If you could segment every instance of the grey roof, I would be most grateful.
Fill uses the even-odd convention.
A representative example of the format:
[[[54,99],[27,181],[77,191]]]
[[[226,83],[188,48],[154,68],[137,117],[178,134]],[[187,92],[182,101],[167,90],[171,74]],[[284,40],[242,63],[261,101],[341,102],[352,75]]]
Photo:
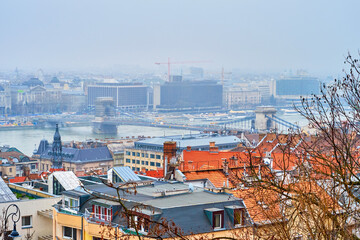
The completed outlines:
[[[214,141],[216,145],[237,144],[241,142],[242,142],[242,140],[235,136],[220,136],[198,135],[193,135],[191,136],[176,136],[160,137],[143,140],[136,142],[135,143],[135,147],[140,145],[144,145],[163,146],[164,142],[167,141],[176,141],[177,143],[177,147],[186,148],[187,146],[196,147],[209,147],[209,143]]]
[[[124,182],[135,181],[141,181],[141,179],[129,168],[131,167],[113,167],[112,169],[115,174]]]
[[[196,189],[191,193],[185,190],[189,190],[189,186],[185,184],[181,183],[155,182],[155,184],[151,184],[146,186],[137,186],[135,195],[131,190],[127,192],[121,192],[120,195],[122,198],[137,202],[159,208],[159,209],[174,208],[193,205],[200,205],[217,203],[222,202],[230,202],[235,200],[237,201],[239,200],[231,195],[225,194],[216,194],[206,191],[202,189]],[[117,193],[115,189],[109,187],[102,184],[97,185],[93,185],[87,186],[89,190],[117,197]],[[179,191],[178,192],[185,191],[181,194],[170,195],[163,197],[153,197],[158,193],[162,192],[166,192],[170,193]],[[234,205],[233,203],[228,205]]]
[[[65,162],[91,162],[107,160],[112,160],[112,156],[109,150],[106,146],[102,147],[92,148],[81,149],[64,147],[62,148],[63,160]],[[41,158],[48,159],[52,159],[52,154],[51,156],[52,150],[51,146],[50,144],[42,154],[41,152]]]
[[[80,186],[80,181],[72,171],[59,171],[51,173],[53,174],[53,175],[59,182],[65,190],[72,190]]]
[[[14,194],[3,180],[0,176],[0,201],[1,203],[6,202],[13,201],[17,200],[16,196]]]

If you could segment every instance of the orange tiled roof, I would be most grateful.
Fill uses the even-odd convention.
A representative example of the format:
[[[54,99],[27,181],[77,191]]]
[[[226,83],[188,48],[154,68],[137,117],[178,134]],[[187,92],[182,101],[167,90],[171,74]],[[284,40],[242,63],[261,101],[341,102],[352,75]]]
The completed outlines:
[[[192,180],[196,180],[207,179],[217,188],[221,188],[225,186],[226,186],[227,182],[229,183],[229,187],[232,188],[234,187],[233,183],[229,180],[229,182],[227,176],[221,171],[223,170],[210,170],[208,171],[204,171],[188,172],[184,172],[184,176],[185,175],[187,180],[191,181]]]
[[[271,223],[278,222],[283,220],[283,216],[280,211],[279,197],[276,192],[260,188],[250,188],[248,189],[244,189],[232,191],[234,196],[242,199],[251,218],[254,222],[259,223]]]
[[[249,158],[247,154],[243,152],[231,151],[218,151],[214,152],[208,151],[204,151],[184,150],[182,158],[183,162],[180,167],[183,172],[188,171],[204,170],[215,169],[222,169],[223,163],[224,158],[229,161],[229,167],[238,167],[243,166],[244,162],[248,162],[247,158]],[[233,160],[237,158],[237,161]]]
[[[12,183],[20,183],[25,181],[26,179],[25,175],[24,177],[15,177],[14,179],[10,179],[9,182]]]
[[[160,170],[152,170],[146,171],[146,176],[157,178],[162,178],[163,176],[163,169],[158,169]]]

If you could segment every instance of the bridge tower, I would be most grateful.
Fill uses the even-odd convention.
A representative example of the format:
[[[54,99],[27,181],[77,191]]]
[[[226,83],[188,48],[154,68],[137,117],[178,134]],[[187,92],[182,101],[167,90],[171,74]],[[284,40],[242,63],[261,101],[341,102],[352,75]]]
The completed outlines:
[[[270,106],[259,106],[261,107],[257,107],[255,111],[256,116],[255,123],[255,128],[260,132],[268,131],[274,129],[275,129],[275,122],[268,118],[269,117],[274,118],[272,117],[276,114],[276,110],[274,107]]]

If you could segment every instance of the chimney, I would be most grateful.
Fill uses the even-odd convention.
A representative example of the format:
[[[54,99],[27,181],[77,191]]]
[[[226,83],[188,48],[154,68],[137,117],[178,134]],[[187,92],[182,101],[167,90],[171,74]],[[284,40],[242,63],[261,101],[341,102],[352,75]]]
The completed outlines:
[[[223,162],[223,171],[225,175],[229,175],[229,170],[228,172],[229,168],[228,170],[229,166],[228,165],[229,163],[225,157],[225,160],[223,159],[222,158]]]
[[[218,147],[215,146],[215,142],[210,142],[209,149],[210,152],[218,152]]]
[[[164,172],[164,176],[165,178],[171,167],[170,164],[171,159],[176,158],[177,147],[175,146],[177,145],[175,141],[166,141],[163,146],[164,156],[164,161],[163,166]]]

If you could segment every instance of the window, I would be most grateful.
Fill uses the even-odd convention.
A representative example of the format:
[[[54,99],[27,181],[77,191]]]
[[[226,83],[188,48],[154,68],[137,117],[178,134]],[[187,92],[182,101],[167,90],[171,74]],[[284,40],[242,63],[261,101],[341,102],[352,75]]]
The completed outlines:
[[[141,164],[144,165],[145,165],[145,161],[141,161]]]
[[[135,152],[132,152],[132,156],[135,156]]]
[[[161,156],[160,155],[156,155],[156,159],[161,159]]]
[[[136,160],[136,163],[139,164],[140,164],[140,160]]]
[[[216,229],[222,228],[223,224],[222,217],[223,219],[223,214],[221,213],[214,213],[213,218],[213,228]]]
[[[141,157],[144,157],[144,153],[141,153]]]
[[[161,163],[156,163],[156,167],[161,167]]]
[[[155,166],[155,163],[154,162],[150,162],[150,166]]]
[[[9,172],[11,173],[12,172],[12,168],[9,168]]]
[[[131,163],[131,160],[130,159],[126,159],[126,163]]]
[[[149,156],[149,154],[147,153],[145,155],[147,159]]]
[[[22,219],[22,228],[32,228],[32,216],[23,216]]]
[[[150,158],[155,158],[155,154],[150,154]]]
[[[64,238],[76,240],[77,238],[77,230],[75,228],[67,227],[64,226],[63,229],[63,236]]]
[[[95,205],[93,205],[93,211],[95,218],[102,220],[109,221],[113,220],[112,219],[112,208],[110,207],[106,207]]]
[[[147,161],[146,160],[145,165],[149,165],[149,162]]]
[[[140,153],[138,152],[137,151],[136,156],[140,157]]]
[[[244,217],[245,217],[243,209],[234,209],[234,224],[235,226],[239,226],[244,225]]]
[[[132,163],[135,164],[135,159],[134,160],[133,158]]]
[[[140,168],[136,168],[136,171],[140,171]]]
[[[128,224],[129,228],[134,229],[136,228],[139,232],[145,233],[149,231],[149,223],[148,218],[144,215],[145,216],[132,215],[128,217]]]
[[[130,156],[131,155],[130,151],[126,151],[126,155]]]

